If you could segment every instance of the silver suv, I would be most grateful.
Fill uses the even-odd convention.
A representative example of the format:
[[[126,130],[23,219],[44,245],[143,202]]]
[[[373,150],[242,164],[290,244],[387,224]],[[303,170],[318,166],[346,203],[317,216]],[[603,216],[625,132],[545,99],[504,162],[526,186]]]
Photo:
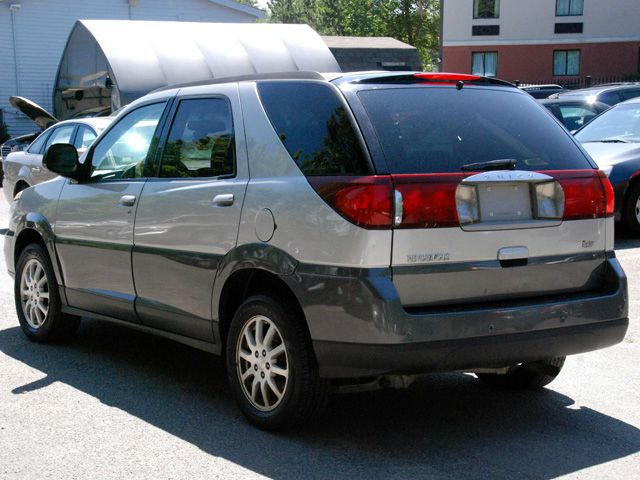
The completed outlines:
[[[229,382],[239,406],[250,421],[261,428],[276,429],[298,424],[316,413],[336,385],[405,385],[410,376],[435,371],[471,371],[488,383],[518,388],[543,387],[557,376],[566,356],[612,345],[623,340],[628,324],[626,278],[613,252],[613,192],[610,184],[568,132],[527,94],[504,82],[470,75],[410,73],[326,75],[303,73],[232,78],[156,91],[133,103],[105,130],[79,161],[73,145],[55,144],[47,151],[43,164],[63,177],[24,190],[13,204],[5,249],[7,264],[15,279],[16,308],[23,331],[32,341],[55,341],[74,333],[82,315],[127,325],[225,356]]]

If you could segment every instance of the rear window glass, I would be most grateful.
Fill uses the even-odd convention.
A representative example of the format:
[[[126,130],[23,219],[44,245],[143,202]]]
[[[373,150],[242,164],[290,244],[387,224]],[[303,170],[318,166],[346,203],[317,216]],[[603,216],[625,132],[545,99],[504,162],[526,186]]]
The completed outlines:
[[[260,82],[258,88],[263,105],[275,130],[286,149],[303,173],[310,176],[323,175],[364,175],[372,173],[372,169],[364,153],[344,105],[334,90],[326,85],[308,82]]]
[[[588,161],[564,130],[528,95],[495,89],[466,87],[461,90],[449,87],[416,87],[405,88],[362,90],[358,94],[376,130],[392,173],[433,173],[460,172],[463,165],[494,160],[511,159],[516,160],[516,170],[541,170],[580,169],[592,168]]]

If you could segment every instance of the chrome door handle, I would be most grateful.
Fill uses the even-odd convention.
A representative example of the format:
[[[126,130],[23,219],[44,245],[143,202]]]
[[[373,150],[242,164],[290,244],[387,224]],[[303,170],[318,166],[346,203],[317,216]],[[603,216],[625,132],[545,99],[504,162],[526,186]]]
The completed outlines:
[[[233,205],[234,201],[234,195],[232,194],[219,194],[214,197],[212,204],[215,206],[229,206]]]
[[[41,168],[39,167],[32,167],[32,171],[36,173],[39,173],[41,170]]]
[[[135,205],[136,200],[136,196],[134,195],[125,195],[121,197],[119,202],[121,206],[131,207]]]

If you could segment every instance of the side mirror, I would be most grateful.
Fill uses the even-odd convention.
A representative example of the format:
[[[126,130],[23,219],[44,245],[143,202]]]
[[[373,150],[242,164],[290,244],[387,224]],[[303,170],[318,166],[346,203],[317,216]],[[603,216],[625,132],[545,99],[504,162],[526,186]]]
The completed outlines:
[[[76,149],[73,145],[64,143],[50,145],[45,154],[43,160],[43,165],[50,171],[59,175],[77,180],[81,172],[81,165],[78,159],[78,153]]]

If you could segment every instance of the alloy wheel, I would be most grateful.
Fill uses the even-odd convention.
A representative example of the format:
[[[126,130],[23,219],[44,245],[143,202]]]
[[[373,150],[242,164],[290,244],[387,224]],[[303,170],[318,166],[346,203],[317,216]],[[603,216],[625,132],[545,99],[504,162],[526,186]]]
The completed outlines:
[[[43,265],[37,259],[33,258],[27,262],[22,271],[20,286],[20,295],[22,310],[25,318],[30,327],[36,329],[40,328],[46,320],[49,309],[49,287],[47,275]]]
[[[268,318],[260,314],[249,319],[244,326],[236,346],[236,358],[237,372],[244,395],[255,408],[264,412],[269,412],[273,410],[281,403],[287,388],[289,375],[289,364],[287,350],[282,335],[274,323]]]

